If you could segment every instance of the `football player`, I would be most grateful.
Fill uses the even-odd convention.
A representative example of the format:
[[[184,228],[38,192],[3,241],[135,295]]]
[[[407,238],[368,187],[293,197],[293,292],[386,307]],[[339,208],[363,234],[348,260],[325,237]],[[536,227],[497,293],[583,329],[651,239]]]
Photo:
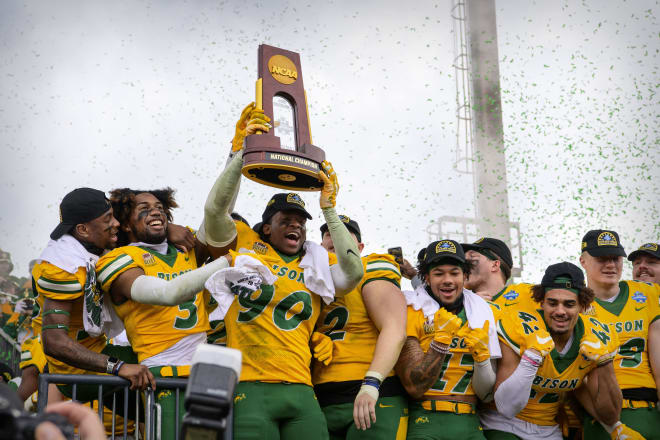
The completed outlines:
[[[234,412],[234,439],[283,438],[327,438],[328,434],[325,419],[312,389],[310,366],[311,360],[310,339],[320,312],[321,293],[343,295],[354,289],[362,278],[363,270],[357,246],[334,210],[338,186],[336,174],[328,162],[324,162],[318,176],[324,183],[320,197],[320,205],[338,254],[329,254],[322,247],[306,241],[305,222],[311,218],[302,199],[296,193],[278,193],[270,199],[262,215],[262,222],[253,229],[229,216],[230,207],[238,191],[243,161],[243,140],[246,135],[269,130],[269,118],[251,104],[244,111],[238,124],[234,141],[234,156],[214,186],[206,201],[204,222],[205,238],[212,256],[217,257],[235,249],[241,252],[253,252],[269,265],[277,279],[273,285],[264,285],[252,295],[239,295],[231,304],[224,318],[227,335],[227,347],[241,349],[243,358],[240,381],[236,388]],[[209,221],[212,214],[222,218],[213,222]],[[324,296],[329,303],[333,298]]]
[[[502,310],[512,307],[517,308],[528,307],[535,308],[536,306],[532,299],[531,292],[532,284],[525,283],[506,285],[510,277],[513,262],[510,250],[504,242],[498,239],[488,237],[484,237],[470,244],[462,244],[467,259],[471,264],[470,274],[466,282],[465,287],[473,292],[494,303]]]
[[[616,337],[607,326],[594,319],[578,314],[589,306],[595,294],[585,286],[583,272],[571,263],[559,263],[547,267],[541,283],[532,288],[533,299],[541,306],[538,310],[511,309],[504,312],[498,324],[502,358],[498,366],[495,399],[497,411],[485,411],[480,417],[488,439],[518,439],[531,440],[545,439],[562,440],[562,434],[556,419],[564,396],[583,385],[587,390],[586,397],[597,410],[604,422],[615,427],[617,434],[629,433],[626,427],[617,422],[622,398],[614,374],[611,362],[616,348]]]
[[[409,403],[409,414],[408,439],[484,439],[475,409],[478,399],[487,400],[492,399],[492,390],[495,382],[494,359],[499,358],[499,347],[495,333],[495,322],[490,306],[483,298],[471,292],[463,290],[464,282],[468,275],[470,266],[466,261],[462,247],[456,241],[442,240],[429,244],[417,270],[424,280],[424,286],[412,292],[405,292],[408,305],[407,318],[407,338],[395,368],[406,390],[412,399]]]
[[[658,243],[645,243],[628,256],[628,260],[632,262],[633,268],[633,278],[644,282],[660,284],[660,251]]]
[[[314,336],[329,348],[327,356],[322,356],[321,342],[314,344],[316,361],[313,366],[313,380],[315,392],[326,418],[331,439],[354,439],[358,438],[393,439],[405,438],[407,427],[407,396],[393,369],[406,337],[405,331],[406,303],[400,288],[400,268],[391,255],[383,254],[370,254],[362,258],[364,276],[357,288],[323,308],[317,324],[317,331],[324,334]],[[339,215],[361,252],[364,247],[358,222],[346,216]],[[334,243],[325,223],[321,228],[322,246],[329,252],[335,253]]]
[[[32,271],[33,289],[36,294],[36,312],[33,317],[32,324],[36,334],[40,334],[44,352],[47,356],[49,372],[55,374],[85,374],[89,372],[113,373],[130,380],[132,389],[154,385],[153,377],[146,367],[138,365],[130,349],[107,344],[104,334],[93,338],[85,331],[83,321],[83,304],[86,291],[98,293],[95,281],[94,265],[104,250],[114,248],[116,244],[118,223],[114,217],[112,207],[102,191],[89,188],[78,188],[65,196],[60,205],[61,222],[50,235],[51,239]],[[97,386],[78,386],[76,399],[82,401],[96,399]],[[72,397],[72,386],[59,384],[59,389],[68,397]],[[35,361],[39,359],[38,346],[31,355]],[[119,356],[126,361],[116,369]]]
[[[609,230],[590,230],[582,239],[580,262],[585,270],[588,286],[596,293],[593,308],[587,312],[603,323],[610,326],[618,335],[620,345],[613,364],[617,380],[623,394],[621,421],[649,439],[660,439],[660,414],[657,410],[658,388],[660,377],[660,286],[636,281],[621,281],[623,261],[626,254],[616,232]],[[607,433],[588,415],[584,423],[585,438],[594,439],[607,438]],[[584,406],[592,415],[596,415],[590,407]]]
[[[147,367],[155,377],[185,377],[189,375],[193,352],[198,344],[206,342],[207,332],[210,328],[206,306],[202,292],[204,282],[216,271],[229,266],[228,256],[202,266],[208,255],[206,247],[198,241],[188,252],[178,252],[166,238],[169,223],[172,219],[171,210],[177,206],[171,189],[144,191],[124,188],[111,191],[111,201],[120,226],[120,244],[129,243],[117,248],[100,258],[96,267],[98,281],[102,291],[110,296],[114,310],[123,323],[128,338],[141,366]],[[161,406],[162,433],[174,437],[175,413],[175,397],[169,390],[157,393],[156,400]],[[183,406],[181,406],[179,416],[183,417]]]

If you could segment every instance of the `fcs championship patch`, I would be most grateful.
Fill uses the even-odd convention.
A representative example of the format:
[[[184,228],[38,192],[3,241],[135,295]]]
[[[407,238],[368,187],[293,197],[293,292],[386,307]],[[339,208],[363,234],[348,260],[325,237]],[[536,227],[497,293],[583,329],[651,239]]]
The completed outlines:
[[[637,291],[633,294],[632,299],[639,303],[644,303],[647,301],[647,297],[642,292],[638,291]]]
[[[291,193],[287,194],[287,203],[292,203],[296,204],[300,206],[304,209],[305,207],[305,203],[297,193]]]
[[[260,254],[266,254],[268,250],[268,248],[266,244],[262,243],[257,241],[258,242],[254,242],[253,246],[253,250],[257,253]]]
[[[476,244],[481,243],[485,238],[486,237],[482,237],[480,238],[474,242]]]
[[[597,239],[597,246],[618,246],[617,241],[615,237],[611,232],[606,231],[599,234],[599,235]]]
[[[436,254],[439,253],[446,252],[456,254],[456,248],[454,244],[450,241],[446,240],[441,240],[436,246],[435,250]]]
[[[142,258],[146,266],[151,266],[156,264],[155,260],[152,254],[148,253],[146,253],[142,255]]]
[[[425,334],[431,334],[435,332],[434,327],[434,322],[433,320],[434,316],[433,315],[429,317],[428,317],[426,321],[424,322],[423,327]]]
[[[344,223],[346,223],[346,224],[350,222],[350,218],[348,216],[342,215],[338,215],[339,219]]]
[[[652,251],[654,252],[658,250],[658,245],[655,243],[646,243],[641,246],[640,246],[638,250],[647,250]]]

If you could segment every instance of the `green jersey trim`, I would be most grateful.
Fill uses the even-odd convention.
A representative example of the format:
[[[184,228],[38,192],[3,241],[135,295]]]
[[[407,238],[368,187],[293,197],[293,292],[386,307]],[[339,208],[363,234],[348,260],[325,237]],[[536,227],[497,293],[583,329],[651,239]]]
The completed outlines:
[[[578,319],[573,331],[573,337],[571,346],[565,355],[561,355],[555,348],[549,354],[558,373],[561,373],[567,369],[575,361],[579,354],[580,343],[584,334],[584,324],[581,318],[578,315]],[[543,310],[537,310],[543,319],[543,322],[546,327],[546,331],[550,332],[546,323]]]
[[[362,284],[362,288],[360,289],[364,288],[365,285],[372,281],[382,280],[384,281],[388,281],[395,285],[398,288],[400,288],[400,284],[397,281],[390,278],[384,277],[374,277],[376,278],[371,278],[367,280]]]
[[[168,244],[167,254],[162,254],[152,249],[145,247],[139,246],[139,248],[148,252],[158,258],[169,266],[173,267],[179,254],[175,247],[169,243]]]
[[[129,255],[125,254],[121,254],[105,266],[97,273],[99,282],[103,285],[110,279],[118,272],[129,265],[134,263],[133,259]]]
[[[629,293],[629,289],[628,284],[624,281],[619,281],[619,287],[620,291],[616,299],[612,302],[608,302],[600,299],[596,297],[595,300],[600,306],[609,312],[617,316],[620,314],[625,307],[628,301]]]
[[[294,255],[287,255],[282,253],[276,249],[271,245],[271,247],[285,263],[289,263],[294,261],[299,258],[300,258],[300,253],[298,253]]]
[[[80,283],[76,280],[70,281],[62,281],[52,280],[42,277],[37,280],[37,285],[43,290],[47,292],[65,294],[71,294],[82,293],[82,287]]]

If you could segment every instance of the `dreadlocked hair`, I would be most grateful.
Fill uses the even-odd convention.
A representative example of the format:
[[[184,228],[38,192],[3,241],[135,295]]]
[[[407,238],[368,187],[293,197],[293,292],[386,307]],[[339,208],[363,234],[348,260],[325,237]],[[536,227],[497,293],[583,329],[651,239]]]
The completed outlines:
[[[138,194],[147,193],[151,194],[159,200],[163,207],[166,216],[169,222],[173,220],[171,210],[178,207],[174,197],[175,190],[169,187],[163,189],[151,190],[136,190],[128,188],[122,188],[111,190],[109,199],[112,205],[114,217],[119,221],[120,227],[118,233],[118,246],[123,246],[129,244],[128,236],[122,227],[129,223],[132,210],[136,207],[135,199]]]

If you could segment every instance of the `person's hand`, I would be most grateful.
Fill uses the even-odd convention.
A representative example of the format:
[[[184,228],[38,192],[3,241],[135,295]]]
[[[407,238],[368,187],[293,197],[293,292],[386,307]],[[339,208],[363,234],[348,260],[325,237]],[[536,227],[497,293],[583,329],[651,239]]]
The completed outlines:
[[[585,336],[580,344],[580,353],[585,358],[596,363],[598,366],[603,365],[611,361],[616,356],[616,351],[611,351],[609,346],[605,345],[594,335],[586,332]]]
[[[105,429],[97,413],[90,408],[75,402],[68,401],[50,405],[46,407],[46,412],[59,414],[64,417],[74,426],[78,428],[78,434],[81,439],[88,440],[106,440]],[[43,422],[38,425],[35,431],[35,440],[65,440],[65,438],[56,425],[50,422]]]
[[[333,353],[333,343],[331,338],[324,334],[319,332],[313,332],[310,340],[310,344],[312,349],[313,355],[317,360],[327,366],[332,361]]]
[[[168,242],[174,245],[178,249],[185,253],[193,249],[195,245],[195,239],[194,235],[189,228],[179,225],[169,223],[167,227],[167,238]]]
[[[267,133],[270,128],[270,118],[265,115],[262,109],[257,109],[253,101],[243,109],[243,110],[235,127],[235,134],[232,140],[232,153],[236,153],[242,149],[244,144],[244,140],[247,135],[251,135],[256,133],[259,131]]]
[[[555,346],[553,339],[547,331],[543,329],[539,329],[529,334],[525,334],[523,344],[520,348],[520,352],[521,354],[528,349],[535,351],[537,353],[543,358],[553,350]]]
[[[457,336],[462,337],[470,350],[471,350],[474,361],[478,363],[482,362],[490,358],[489,345],[489,336],[488,332],[489,328],[489,322],[487,319],[482,328],[471,329],[467,326],[462,327],[457,334]]]
[[[146,366],[138,364],[132,364],[124,363],[120,368],[117,375],[132,382],[130,388],[132,390],[138,389],[143,390],[148,386],[155,390],[156,389],[156,385],[154,376]]]
[[[321,165],[322,170],[319,171],[319,178],[323,181],[324,185],[321,190],[320,199],[320,206],[322,209],[327,208],[334,208],[336,205],[336,199],[339,187],[337,176],[330,162],[324,160]]]
[[[410,280],[411,279],[416,275],[417,275],[417,271],[416,269],[408,260],[404,259],[402,264],[400,265],[401,275],[406,278]]]
[[[31,298],[23,298],[16,302],[14,309],[14,312],[21,314],[25,314],[32,313],[34,304]]]
[[[643,440],[646,438],[638,432],[629,427],[621,422],[616,422],[614,430],[610,434],[612,440]]]
[[[362,388],[356,397],[354,404],[353,416],[355,425],[358,430],[365,430],[371,427],[371,422],[375,423],[376,419],[375,408],[379,392],[375,387],[371,387],[373,391],[367,388],[363,390]]]
[[[434,319],[434,327],[435,331],[434,336],[434,341],[444,345],[449,346],[453,338],[462,325],[462,321],[459,317],[452,313],[447,311],[443,306],[436,313]]]

